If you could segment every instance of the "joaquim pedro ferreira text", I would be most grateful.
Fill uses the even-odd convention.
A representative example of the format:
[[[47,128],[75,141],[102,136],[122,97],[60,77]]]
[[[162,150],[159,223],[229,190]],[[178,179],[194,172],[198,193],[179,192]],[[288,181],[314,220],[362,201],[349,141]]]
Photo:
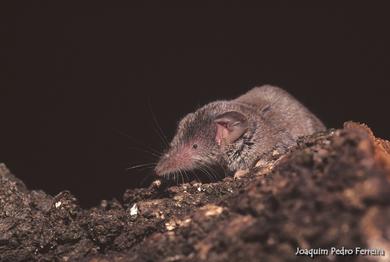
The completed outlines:
[[[343,247],[318,248],[303,248],[297,247],[295,254],[297,256],[306,256],[314,259],[315,257],[320,256],[378,256],[382,257],[389,256],[384,249],[380,248],[369,248],[355,247],[351,248]]]

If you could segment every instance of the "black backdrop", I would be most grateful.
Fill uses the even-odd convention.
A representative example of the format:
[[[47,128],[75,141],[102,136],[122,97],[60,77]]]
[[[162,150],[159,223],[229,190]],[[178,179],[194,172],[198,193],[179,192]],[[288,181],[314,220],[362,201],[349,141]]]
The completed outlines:
[[[172,138],[177,120],[204,103],[222,98],[233,98],[257,84],[269,83],[282,86],[297,97],[313,111],[330,127],[340,127],[345,120],[354,120],[367,123],[381,137],[390,139],[390,125],[388,119],[389,58],[388,49],[389,23],[386,10],[298,9],[279,8],[275,9],[219,10],[179,9],[133,9],[123,6],[64,4],[55,6],[37,2],[33,4],[1,8],[0,115],[0,162],[5,162],[30,188],[43,189],[53,195],[67,188],[79,198],[83,206],[90,206],[105,198],[120,197],[126,188],[144,185],[143,178],[151,174],[150,170],[126,171],[126,167],[136,164],[154,162],[156,158],[142,151],[150,147],[161,150],[163,145],[157,134],[152,115],[152,111],[167,137]]]

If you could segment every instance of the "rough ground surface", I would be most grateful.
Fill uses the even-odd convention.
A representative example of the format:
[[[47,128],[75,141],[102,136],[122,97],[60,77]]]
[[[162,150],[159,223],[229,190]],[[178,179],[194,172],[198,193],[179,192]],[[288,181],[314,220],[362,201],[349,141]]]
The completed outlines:
[[[318,256],[316,261],[353,260],[360,261],[389,259],[390,243],[390,143],[374,138],[370,130],[364,126],[348,122],[343,129],[330,131],[301,139],[298,147],[278,162],[272,171],[267,173],[252,170],[250,174],[238,180],[229,177],[215,183],[202,184],[193,182],[176,186],[168,186],[155,183],[150,188],[129,190],[124,194],[123,201],[102,201],[100,206],[87,210],[81,209],[71,192],[62,192],[53,197],[41,191],[29,191],[24,184],[8,171],[4,165],[0,165],[0,261],[217,261],[282,261],[309,260],[309,257],[298,257],[294,255],[297,247],[305,248],[356,247],[385,249],[387,257],[349,256]]]

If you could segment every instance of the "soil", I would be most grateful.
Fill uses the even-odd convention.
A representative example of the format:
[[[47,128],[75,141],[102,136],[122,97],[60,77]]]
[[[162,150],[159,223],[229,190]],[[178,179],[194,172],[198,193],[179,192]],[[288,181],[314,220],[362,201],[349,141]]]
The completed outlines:
[[[227,177],[218,181],[203,183],[194,181],[178,184],[156,180],[150,187],[127,190],[121,200],[102,200],[99,206],[88,209],[81,208],[76,198],[68,190],[51,197],[43,191],[30,190],[1,163],[0,168],[0,261],[207,261],[293,261],[310,260],[310,256],[295,256],[297,247],[304,249],[315,248],[375,248],[384,250],[386,256],[317,256],[316,261],[365,261],[369,259],[385,261],[389,259],[390,247],[390,150],[390,143],[374,137],[370,129],[363,125],[347,122],[342,129],[330,130],[300,139],[297,147],[266,165],[267,169],[257,167],[238,179]]]

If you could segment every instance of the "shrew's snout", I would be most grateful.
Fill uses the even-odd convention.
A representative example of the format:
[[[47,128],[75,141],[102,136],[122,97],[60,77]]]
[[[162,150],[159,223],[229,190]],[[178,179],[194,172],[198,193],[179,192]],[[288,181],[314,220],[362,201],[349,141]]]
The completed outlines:
[[[162,156],[159,161],[155,168],[155,172],[157,176],[163,176],[182,171],[188,170],[192,168],[193,163],[191,150],[189,146],[182,146],[177,149],[172,149],[167,153]]]

